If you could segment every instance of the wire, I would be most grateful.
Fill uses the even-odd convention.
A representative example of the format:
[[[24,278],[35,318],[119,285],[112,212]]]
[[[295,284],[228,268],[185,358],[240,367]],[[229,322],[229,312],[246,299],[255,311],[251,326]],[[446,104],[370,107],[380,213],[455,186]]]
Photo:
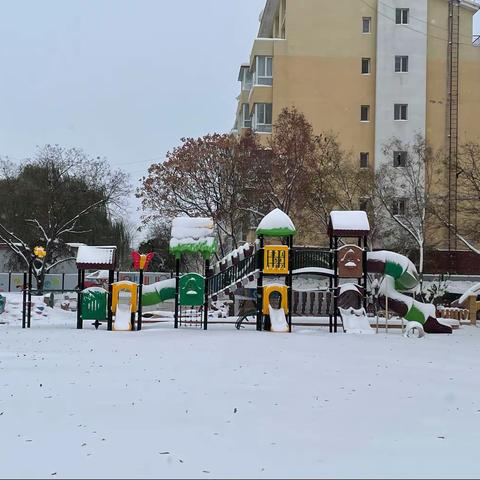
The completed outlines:
[[[434,38],[441,41],[448,43],[448,38],[442,38],[427,32],[428,33],[415,29],[408,25],[401,25],[405,28],[411,30],[424,36]],[[373,11],[391,21],[395,24],[395,19],[381,12],[376,8],[370,4],[365,0],[360,0]],[[473,35],[472,37],[472,42],[470,43],[458,42],[458,45],[462,45],[469,46],[476,48],[473,44]]]

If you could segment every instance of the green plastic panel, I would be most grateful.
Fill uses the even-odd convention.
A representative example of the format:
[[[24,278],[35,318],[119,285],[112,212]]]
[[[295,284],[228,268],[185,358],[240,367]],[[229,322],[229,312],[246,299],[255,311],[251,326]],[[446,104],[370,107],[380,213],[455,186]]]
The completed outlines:
[[[100,320],[98,321],[106,320],[107,316],[107,292],[95,291],[90,291],[86,290],[82,295],[82,318],[85,320]]]
[[[180,291],[179,304],[182,306],[203,306],[205,299],[205,280],[203,276],[195,273],[190,273],[180,277]]]

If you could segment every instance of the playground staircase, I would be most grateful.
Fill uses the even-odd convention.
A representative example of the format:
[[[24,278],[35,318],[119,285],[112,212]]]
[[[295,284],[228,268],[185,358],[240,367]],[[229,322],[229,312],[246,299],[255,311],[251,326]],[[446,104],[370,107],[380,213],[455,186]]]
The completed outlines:
[[[211,274],[207,281],[207,286],[210,298],[214,301],[217,301],[220,294],[224,294],[228,295],[234,292],[236,289],[245,287],[248,283],[252,282],[258,278],[259,272],[259,241],[254,244],[247,244],[234,251],[215,264],[211,270]],[[310,267],[330,268],[330,251],[313,247],[305,248],[300,247],[292,250],[291,254],[292,270]]]

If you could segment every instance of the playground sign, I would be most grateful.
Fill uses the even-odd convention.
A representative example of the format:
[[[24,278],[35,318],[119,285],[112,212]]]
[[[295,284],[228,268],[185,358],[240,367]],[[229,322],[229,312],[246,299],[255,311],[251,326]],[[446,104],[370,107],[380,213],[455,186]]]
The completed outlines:
[[[362,278],[364,274],[363,261],[363,249],[355,245],[346,245],[338,249],[338,274],[339,278]]]
[[[289,250],[288,246],[264,246],[264,265],[263,272],[266,274],[270,274],[287,275],[289,272]]]

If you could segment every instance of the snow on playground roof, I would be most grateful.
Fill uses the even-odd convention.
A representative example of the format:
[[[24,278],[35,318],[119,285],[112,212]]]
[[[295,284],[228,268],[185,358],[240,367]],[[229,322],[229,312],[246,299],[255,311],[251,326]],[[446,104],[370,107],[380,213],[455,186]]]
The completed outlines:
[[[172,225],[170,245],[170,252],[179,258],[182,254],[200,252],[204,257],[208,257],[214,254],[216,250],[216,242],[214,232],[214,224],[212,218],[206,218],[178,217],[173,220]]]
[[[296,229],[290,217],[278,208],[276,208],[264,217],[258,226],[256,232],[258,236],[260,235],[274,237],[278,237],[294,235],[296,234]]]
[[[364,236],[370,232],[370,227],[367,214],[363,211],[332,211],[330,214],[329,233],[338,236]]]
[[[93,246],[81,245],[78,249],[76,261],[77,267],[79,269],[105,269],[112,270],[115,266],[115,257],[116,247],[112,246]]]

